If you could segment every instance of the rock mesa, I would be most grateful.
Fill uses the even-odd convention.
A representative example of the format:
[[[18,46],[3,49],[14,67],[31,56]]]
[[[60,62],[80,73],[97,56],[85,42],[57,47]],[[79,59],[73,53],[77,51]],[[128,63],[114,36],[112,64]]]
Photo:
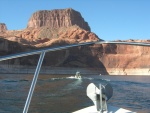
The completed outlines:
[[[27,28],[34,27],[32,28],[36,28],[44,26],[50,26],[48,27],[52,28],[69,27],[74,25],[78,25],[79,27],[84,29],[88,31],[90,31],[90,28],[87,22],[85,22],[80,13],[70,8],[66,9],[52,10],[51,11],[47,10],[38,11],[33,14],[29,20],[27,26]]]

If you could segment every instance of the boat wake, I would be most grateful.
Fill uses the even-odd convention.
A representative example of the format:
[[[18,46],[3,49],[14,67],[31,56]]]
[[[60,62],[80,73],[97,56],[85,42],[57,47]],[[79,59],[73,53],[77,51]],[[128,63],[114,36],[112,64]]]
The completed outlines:
[[[81,78],[80,80],[77,80],[66,85],[63,89],[63,91],[71,91],[81,87],[82,82]]]
[[[66,79],[71,80],[99,80],[97,81],[101,80],[110,81],[109,79],[103,79],[99,77],[86,77],[82,76],[81,78],[78,78],[74,76],[70,76],[68,77],[62,77],[52,78],[48,79],[49,81],[62,80],[68,80]],[[20,80],[16,79],[18,80],[14,79],[16,80],[12,79],[3,79],[5,80],[0,80],[0,82],[10,83],[17,82],[27,82],[31,80],[23,79],[18,79]],[[45,81],[46,80],[40,79],[37,80],[41,81]]]
[[[56,80],[69,79],[75,79],[79,80],[84,79],[93,80],[95,78],[87,77],[77,78],[74,76],[68,76],[70,77],[57,78],[51,78],[51,80]]]
[[[74,76],[70,76],[68,77],[56,78],[52,78],[49,80],[65,80],[63,79],[68,80],[66,79],[71,80],[99,80],[97,81],[101,80],[106,81],[110,81],[110,79],[106,79],[98,77],[94,78],[96,77],[84,77],[82,76],[81,78],[77,78]]]

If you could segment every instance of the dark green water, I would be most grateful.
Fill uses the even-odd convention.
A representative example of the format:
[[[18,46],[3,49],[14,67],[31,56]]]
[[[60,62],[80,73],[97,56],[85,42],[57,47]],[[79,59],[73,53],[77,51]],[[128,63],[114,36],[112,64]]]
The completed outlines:
[[[96,84],[107,81],[108,83],[109,81],[112,86],[114,91],[113,96],[109,101],[108,104],[110,104],[114,106],[121,107],[138,112],[139,113],[150,113],[150,76],[99,76],[94,75],[94,76],[90,75],[86,76],[84,74],[82,79],[76,79],[70,75],[39,75],[39,77],[31,103],[29,109],[29,113],[70,113],[79,109],[93,105],[93,104],[86,95],[86,88],[88,84],[92,82]],[[1,74],[0,77],[0,113],[22,113],[24,106],[28,93],[29,87],[30,87],[33,76],[33,75],[6,74],[5,74]]]

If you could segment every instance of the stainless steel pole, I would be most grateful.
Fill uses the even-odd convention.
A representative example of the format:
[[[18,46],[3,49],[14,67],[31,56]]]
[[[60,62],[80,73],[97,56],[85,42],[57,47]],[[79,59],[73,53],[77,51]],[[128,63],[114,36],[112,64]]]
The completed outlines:
[[[100,83],[99,85],[100,93],[99,91],[100,95],[100,113],[104,112],[103,111],[103,107],[102,100],[102,85]]]
[[[24,108],[23,113],[27,113],[28,111],[28,110],[31,100],[33,93],[37,80],[41,67],[45,54],[45,51],[44,51],[42,52],[41,52],[40,56],[37,67],[36,68],[32,82],[31,86],[30,87],[30,88],[26,102]]]

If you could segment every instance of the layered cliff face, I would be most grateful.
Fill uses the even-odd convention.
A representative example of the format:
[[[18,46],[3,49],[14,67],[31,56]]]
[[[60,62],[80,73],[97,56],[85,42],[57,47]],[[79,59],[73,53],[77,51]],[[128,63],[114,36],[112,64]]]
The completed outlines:
[[[18,53],[29,51],[34,50],[32,49],[37,49],[34,47],[20,44],[17,42],[10,41],[6,39],[4,38],[6,37],[1,37],[0,35],[0,55],[3,56]],[[27,64],[32,65],[36,63],[37,63],[38,57],[40,56],[36,55],[33,55],[35,56],[31,56],[19,58],[14,59],[10,60],[2,61],[0,63],[0,67],[2,70],[2,64],[8,64],[6,65],[12,64],[19,65],[23,64],[25,65]],[[33,59],[32,57],[33,57],[35,58]]]
[[[26,29],[20,30],[14,30],[10,31],[5,28],[5,24],[2,25],[0,35],[0,54],[3,55],[21,52],[24,51],[29,51],[35,49],[50,47],[54,47],[71,44],[78,43],[96,41],[101,40],[97,35],[91,32],[88,25],[81,16],[79,12],[75,11],[72,9],[66,9],[62,10],[40,11],[34,13],[31,17],[29,21]],[[44,60],[43,65],[47,66],[60,67],[84,67],[99,68],[101,74],[120,75],[120,74],[125,75],[146,75],[150,74],[150,68],[149,70],[150,64],[150,47],[136,46],[123,45],[113,44],[101,44],[99,45],[95,45],[78,47],[60,51],[51,52],[47,53]],[[3,62],[2,63],[22,65],[36,65],[39,57],[37,54],[33,56],[25,57],[21,58]],[[143,42],[150,43],[150,40],[127,40],[125,41]]]
[[[5,23],[0,23],[0,32],[2,33],[7,31],[7,25],[6,27]]]
[[[100,56],[99,59],[104,65],[107,69],[107,72],[112,75],[149,75],[150,73],[150,54],[150,47],[142,46],[125,45],[113,44],[115,45],[109,44],[103,44],[103,50],[104,52],[101,58]],[[133,42],[144,42],[149,43],[150,41],[148,40],[133,40]],[[126,42],[131,42],[131,40],[126,40]]]
[[[28,28],[33,27],[31,28],[36,28],[44,26],[47,26],[51,28],[52,28],[69,27],[74,25],[78,25],[79,27],[88,31],[90,31],[90,28],[87,22],[85,22],[80,13],[70,8],[69,9],[65,9],[59,10],[61,9],[57,10],[58,9],[54,10],[49,11],[49,10],[38,11],[33,14],[29,20],[27,27]]]

